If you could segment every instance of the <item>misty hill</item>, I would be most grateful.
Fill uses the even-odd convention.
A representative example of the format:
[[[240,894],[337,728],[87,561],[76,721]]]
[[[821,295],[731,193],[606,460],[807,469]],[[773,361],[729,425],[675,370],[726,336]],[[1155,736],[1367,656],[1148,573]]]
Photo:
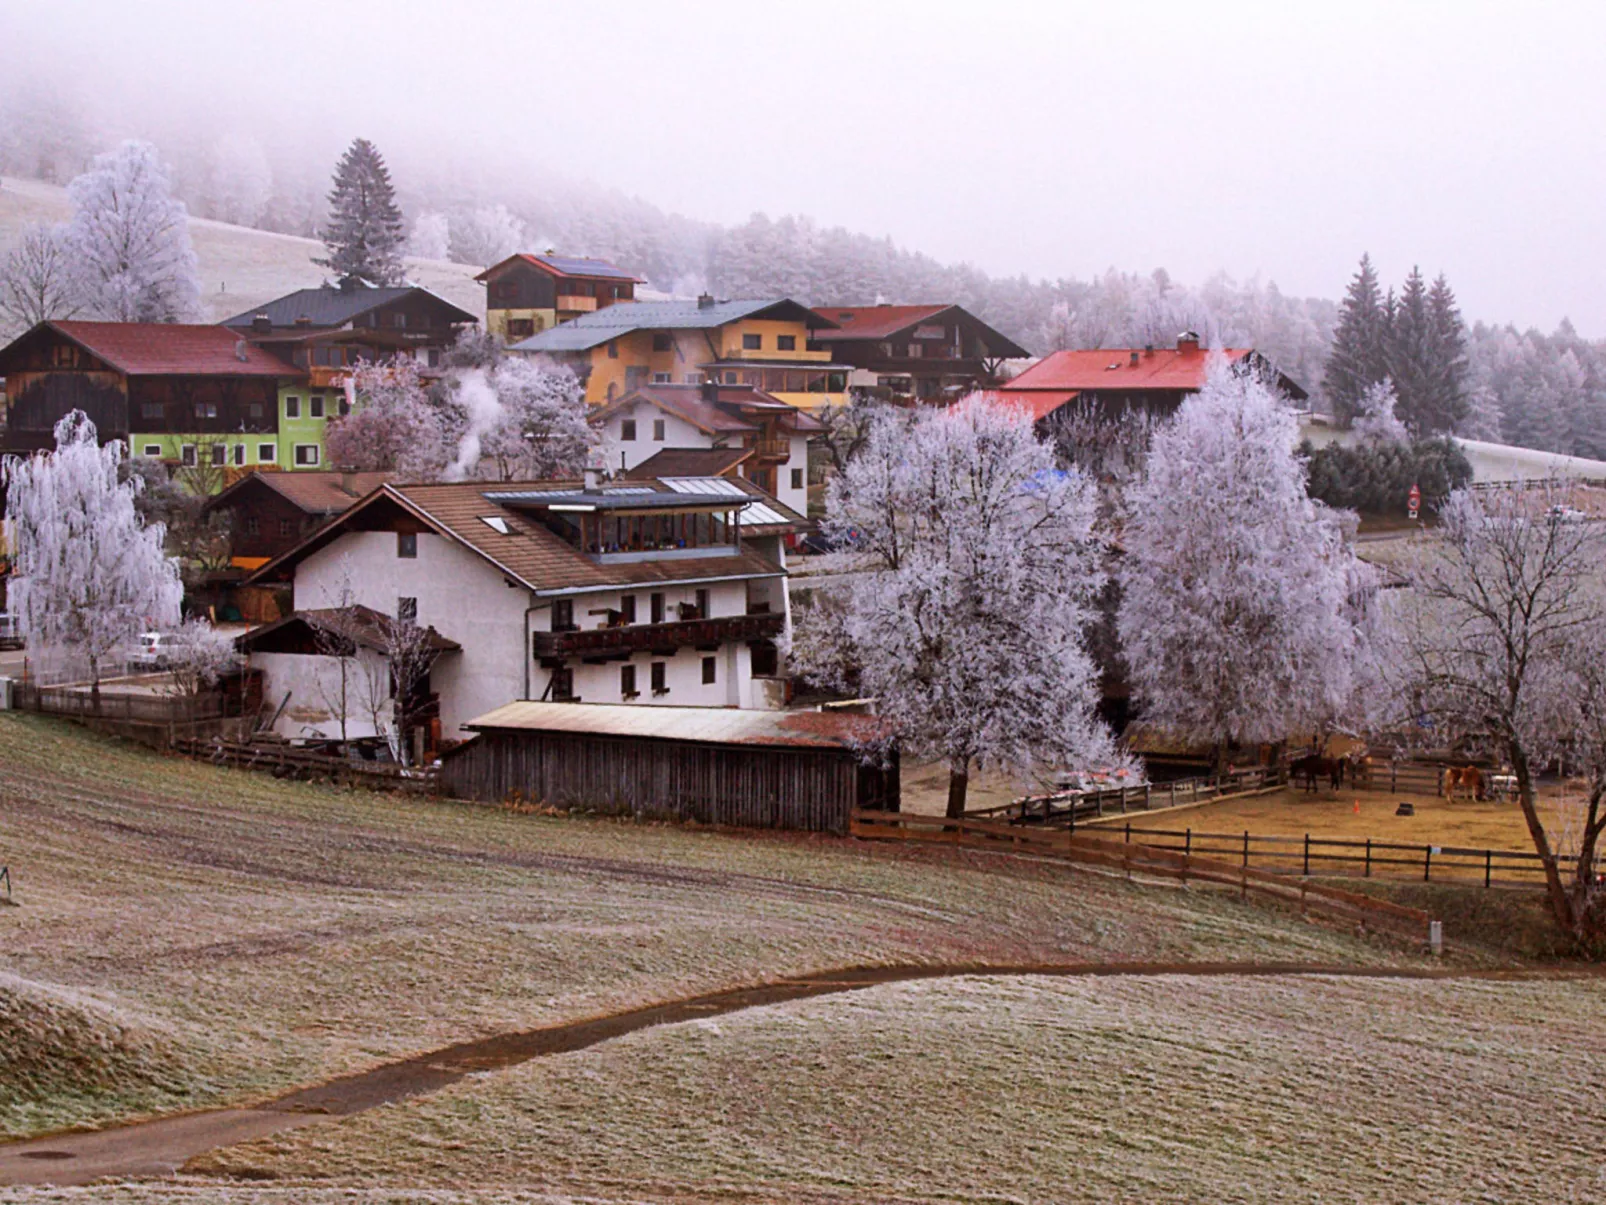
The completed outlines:
[[[310,262],[326,250],[318,240],[192,217],[188,225],[197,256],[204,316],[209,321],[219,321],[296,289],[315,286],[327,277],[327,270]],[[58,223],[71,216],[64,187],[8,176],[0,180],[0,249],[11,245],[26,226],[37,222]],[[480,268],[444,260],[407,259],[410,279],[474,314],[484,313],[484,288],[472,279]]]

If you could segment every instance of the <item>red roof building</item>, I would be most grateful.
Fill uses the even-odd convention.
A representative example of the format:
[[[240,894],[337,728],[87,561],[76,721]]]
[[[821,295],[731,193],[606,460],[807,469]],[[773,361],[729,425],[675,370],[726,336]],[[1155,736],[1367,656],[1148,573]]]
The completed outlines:
[[[924,305],[814,306],[815,313],[835,324],[836,329],[823,329],[811,336],[811,344],[831,351],[831,360],[852,366],[848,387],[858,392],[895,401],[950,401],[974,389],[995,383],[1002,360],[1027,356],[1028,351],[955,304],[928,304]]]

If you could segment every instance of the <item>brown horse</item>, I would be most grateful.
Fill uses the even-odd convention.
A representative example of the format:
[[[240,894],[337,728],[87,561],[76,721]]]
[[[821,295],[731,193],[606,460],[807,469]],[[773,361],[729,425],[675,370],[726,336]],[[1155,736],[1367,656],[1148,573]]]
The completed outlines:
[[[1482,800],[1485,796],[1483,774],[1478,767],[1469,765],[1462,767],[1448,766],[1444,768],[1441,780],[1441,794],[1451,802],[1455,800],[1458,791],[1465,789],[1469,801]]]
[[[1328,778],[1331,789],[1335,791],[1342,785],[1346,761],[1340,758],[1329,757],[1313,752],[1293,760],[1289,765],[1290,780],[1304,779],[1306,793],[1316,793],[1318,789],[1318,778]]]

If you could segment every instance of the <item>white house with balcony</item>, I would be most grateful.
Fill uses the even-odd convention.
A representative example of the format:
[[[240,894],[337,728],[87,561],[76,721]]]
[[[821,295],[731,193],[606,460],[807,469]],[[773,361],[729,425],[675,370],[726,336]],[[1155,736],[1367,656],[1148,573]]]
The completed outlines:
[[[785,702],[776,646],[789,624],[784,538],[803,525],[802,517],[744,480],[681,477],[615,483],[384,484],[253,575],[253,584],[290,583],[296,615],[359,607],[434,629],[442,649],[426,684],[438,740],[466,739],[465,723],[513,700],[539,700],[764,708]],[[274,705],[329,671],[315,663],[323,652],[275,647],[271,655],[255,657]],[[331,717],[316,717],[321,698],[290,699],[275,727],[287,737],[329,734]]]

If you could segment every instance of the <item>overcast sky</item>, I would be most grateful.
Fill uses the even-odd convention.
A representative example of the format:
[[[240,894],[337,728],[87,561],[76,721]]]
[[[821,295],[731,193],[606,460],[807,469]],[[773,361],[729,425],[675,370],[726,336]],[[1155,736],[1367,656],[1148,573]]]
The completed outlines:
[[[1598,216],[1606,190],[1606,5],[1443,3],[1038,3],[857,0],[561,3],[276,1],[260,4],[0,0],[0,37],[13,64],[35,53],[131,106],[194,114],[212,130],[226,113],[242,128],[334,147],[361,133],[409,159],[445,142],[599,181],[695,217],[735,223],[753,212],[801,213],[991,271],[1049,277],[1161,266],[1192,284],[1219,267],[1240,278],[1261,272],[1292,294],[1338,296],[1364,249],[1395,282],[1414,264],[1449,275],[1469,317],[1551,326],[1565,314],[1587,335],[1606,336],[1606,256]]]

